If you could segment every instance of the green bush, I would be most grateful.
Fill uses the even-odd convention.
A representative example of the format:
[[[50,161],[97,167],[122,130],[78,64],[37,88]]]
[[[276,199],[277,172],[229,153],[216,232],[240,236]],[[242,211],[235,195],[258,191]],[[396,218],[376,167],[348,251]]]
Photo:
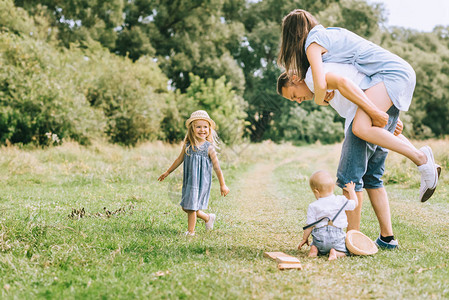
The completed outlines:
[[[344,128],[341,122],[335,122],[334,119],[335,115],[331,108],[316,109],[309,112],[300,106],[294,105],[296,106],[291,107],[289,114],[282,116],[278,126],[283,129],[284,140],[289,141],[302,141],[308,143],[319,141],[324,144],[329,144],[342,141],[344,134]]]
[[[0,1],[1,13],[0,44],[2,51],[0,58],[0,104],[0,142],[4,144],[9,142],[14,143],[45,145],[67,138],[86,144],[93,138],[108,136],[110,141],[126,145],[134,145],[139,141],[165,138],[165,133],[161,131],[162,111],[170,103],[167,88],[168,80],[151,58],[142,57],[134,63],[129,59],[111,53],[95,41],[83,42],[83,46],[73,44],[69,50],[59,46],[42,32],[48,27],[47,23],[39,21],[35,24],[37,16],[29,17],[25,11],[14,6],[11,1]]]
[[[245,109],[247,105],[243,98],[234,91],[231,84],[226,82],[226,78],[222,77],[216,80],[210,79],[204,80],[197,76],[190,74],[191,84],[184,95],[178,92],[174,95],[174,100],[168,99],[166,108],[163,112],[164,116],[162,123],[162,127],[166,133],[166,139],[170,141],[178,141],[184,138],[186,130],[184,123],[190,116],[193,111],[201,109],[207,111],[210,116],[217,124],[217,132],[220,138],[224,143],[229,144],[238,143],[242,138],[244,131],[246,113]]]
[[[84,96],[77,91],[77,86],[73,84],[74,78],[80,75],[73,71],[71,55],[76,54],[81,55],[73,51],[58,51],[53,47],[41,41],[8,33],[0,33],[0,44],[3,51],[0,61],[3,66],[0,73],[0,101],[1,105],[0,122],[0,141],[4,143],[8,140],[13,143],[33,143],[43,145],[48,143],[47,133],[56,134],[60,139],[69,138],[85,144],[102,129],[102,115],[91,109]]]
[[[160,129],[167,95],[167,79],[162,73],[155,62],[145,56],[133,63],[130,59],[112,55],[106,50],[90,53],[87,57],[91,63],[86,71],[88,76],[83,83],[86,97],[92,106],[101,109],[104,113],[107,119],[106,132],[111,142],[127,145],[135,145],[138,141],[153,140],[166,137]]]
[[[44,40],[51,40],[55,38],[56,31],[51,28],[50,23],[45,14],[45,10],[41,10],[41,6],[36,7],[35,12],[33,16],[29,16],[27,12],[22,8],[14,6],[14,1],[10,0],[0,0],[0,30],[10,32],[19,35],[37,38]]]

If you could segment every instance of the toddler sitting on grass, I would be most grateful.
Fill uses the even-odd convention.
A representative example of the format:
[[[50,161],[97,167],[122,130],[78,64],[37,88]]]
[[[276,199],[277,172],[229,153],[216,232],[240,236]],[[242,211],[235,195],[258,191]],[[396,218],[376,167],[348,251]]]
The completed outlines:
[[[346,233],[342,230],[348,226],[345,210],[354,210],[358,204],[357,197],[355,191],[355,184],[352,182],[346,184],[344,188],[349,194],[349,200],[344,196],[334,195],[335,180],[327,171],[317,171],[311,175],[309,182],[312,190],[317,200],[313,202],[308,206],[307,217],[307,224],[304,228],[303,238],[297,249],[301,249],[304,244],[310,245],[308,239],[311,233],[313,238],[308,257],[315,257],[319,254],[329,254],[329,261],[349,255],[345,243]]]

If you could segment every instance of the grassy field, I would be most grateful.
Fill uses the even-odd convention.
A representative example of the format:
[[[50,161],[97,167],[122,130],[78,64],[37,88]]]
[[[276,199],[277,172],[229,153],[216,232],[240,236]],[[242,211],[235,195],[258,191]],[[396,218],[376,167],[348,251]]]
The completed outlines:
[[[449,167],[449,141],[429,141],[435,152],[436,160],[444,167],[440,184],[433,198],[424,204],[418,202],[419,175],[414,165],[393,153],[389,156],[385,178],[390,199],[394,230],[400,244],[399,251],[381,251],[373,257],[349,257],[329,263],[325,257],[307,258],[308,248],[297,252],[296,247],[302,235],[301,227],[305,224],[307,205],[314,199],[307,182],[308,176],[317,169],[326,169],[335,174],[341,145],[315,145],[299,147],[269,143],[255,144],[223,149],[221,155],[221,165],[231,193],[225,198],[219,196],[219,186],[214,176],[209,211],[218,214],[215,230],[205,233],[204,224],[198,221],[196,237],[186,238],[183,234],[187,226],[186,214],[179,208],[182,166],[161,183],[156,179],[177,157],[180,147],[157,143],[147,144],[131,149],[102,144],[83,147],[70,143],[48,149],[22,150],[12,147],[0,148],[0,299],[58,298],[63,299],[107,298],[120,299],[212,298],[243,299],[253,298],[262,299],[371,299],[375,298],[408,299],[434,299],[449,298],[449,178],[446,173]],[[282,251],[300,257],[304,270],[279,271],[273,261],[263,257],[263,251]],[[374,240],[379,235],[378,223],[367,199],[363,210],[362,231]],[[85,210],[84,218],[79,218],[73,210]]]

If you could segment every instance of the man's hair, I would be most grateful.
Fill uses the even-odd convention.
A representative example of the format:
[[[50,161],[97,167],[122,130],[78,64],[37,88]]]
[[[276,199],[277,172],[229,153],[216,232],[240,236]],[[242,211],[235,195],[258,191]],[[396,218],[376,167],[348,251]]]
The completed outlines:
[[[286,72],[284,72],[278,77],[277,84],[277,93],[282,96],[282,88],[288,86],[290,82],[290,80]]]

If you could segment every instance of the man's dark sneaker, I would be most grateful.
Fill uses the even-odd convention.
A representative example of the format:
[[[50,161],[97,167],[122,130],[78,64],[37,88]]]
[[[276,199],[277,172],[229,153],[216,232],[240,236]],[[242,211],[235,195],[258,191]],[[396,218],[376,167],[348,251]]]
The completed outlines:
[[[388,243],[381,240],[379,235],[375,242],[377,246],[381,249],[389,250],[393,250],[398,248],[398,244],[397,240],[392,240],[389,242]]]

